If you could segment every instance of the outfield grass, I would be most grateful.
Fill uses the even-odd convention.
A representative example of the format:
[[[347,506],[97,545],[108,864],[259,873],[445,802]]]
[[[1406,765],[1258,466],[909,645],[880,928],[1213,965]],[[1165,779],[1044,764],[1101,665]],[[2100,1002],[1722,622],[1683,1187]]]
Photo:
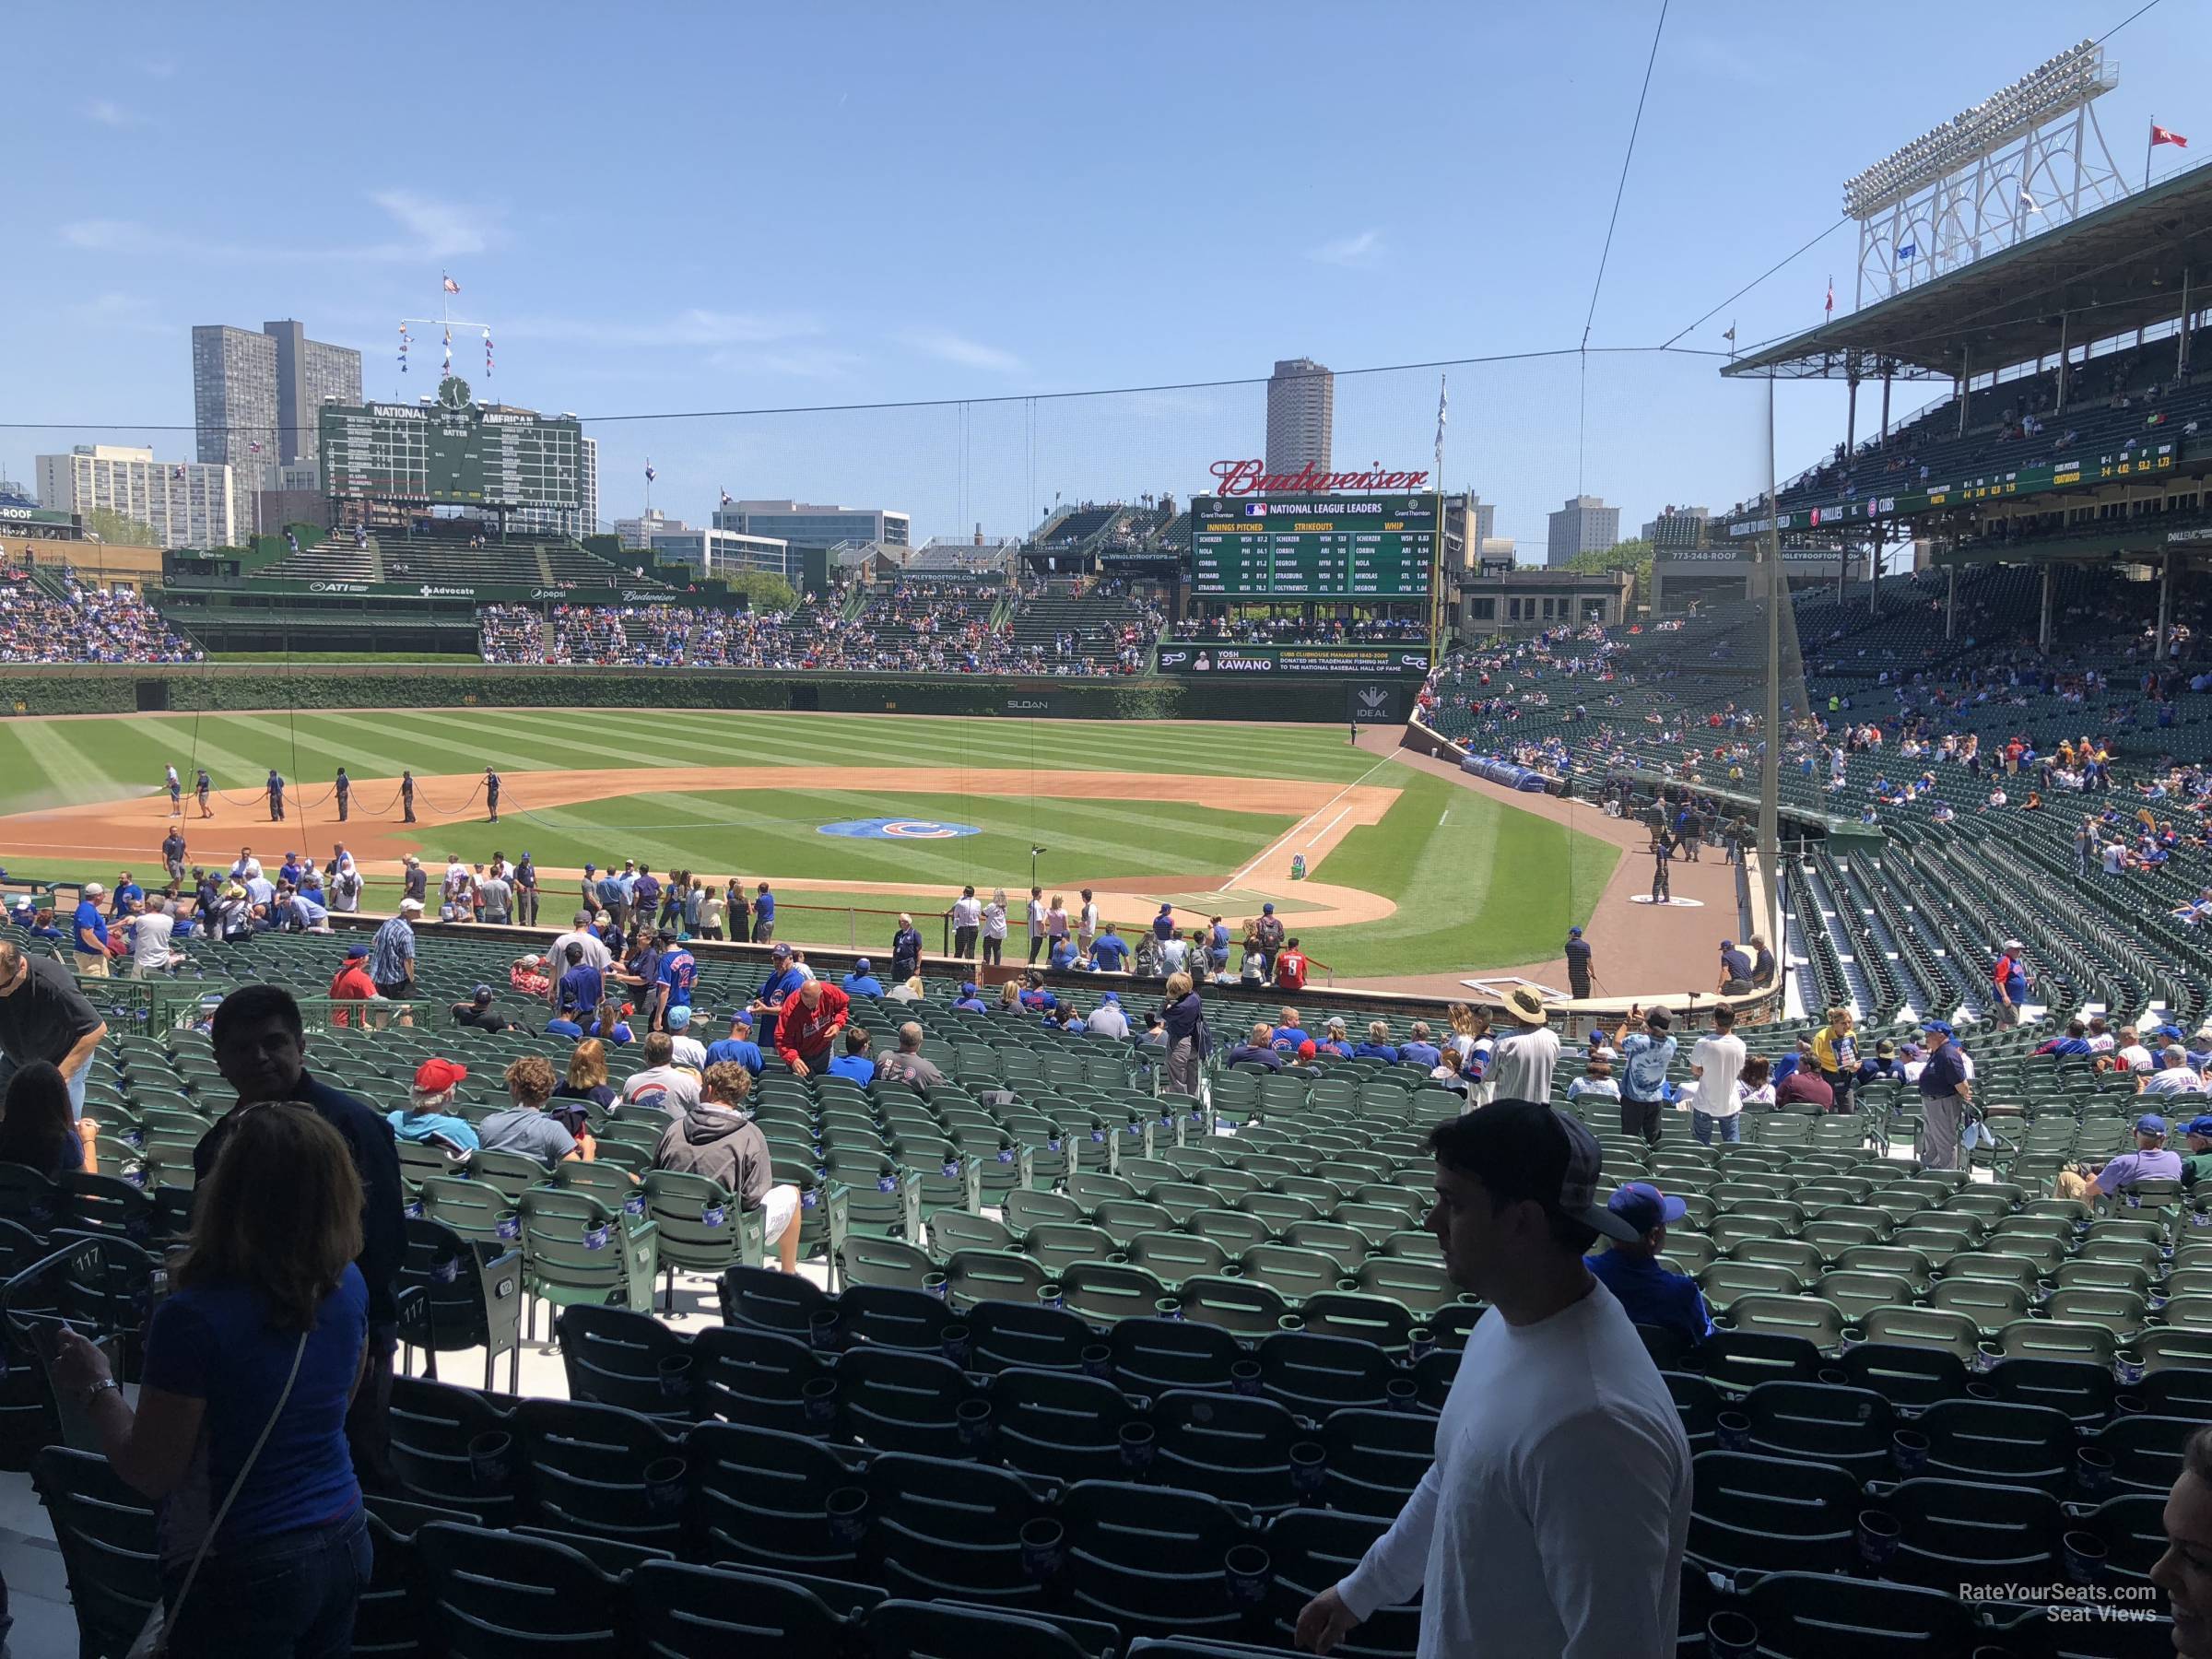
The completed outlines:
[[[1373,764],[1332,727],[708,712],[448,710],[380,712],[111,716],[0,721],[0,813],[155,792],[170,762],[190,782],[194,765],[206,765],[218,788],[241,794],[257,789],[272,764],[294,782],[320,791],[342,763],[356,780],[477,772],[492,762],[507,776],[513,806],[526,808],[528,771],[762,764],[1021,767],[1352,782]],[[355,800],[358,811],[379,813],[389,797],[365,787]]]
[[[526,850],[547,869],[634,856],[665,868],[773,878],[782,902],[838,912],[785,932],[823,943],[888,944],[882,917],[847,918],[848,909],[937,914],[944,903],[915,886],[972,882],[1020,897],[1029,881],[1029,847],[1044,845],[1037,874],[1050,893],[1126,877],[1192,875],[1191,891],[1208,891],[1288,828],[1288,818],[1207,807],[1207,775],[1372,783],[1403,792],[1381,823],[1355,829],[1312,873],[1317,879],[1383,894],[1398,907],[1385,922],[1301,931],[1306,947],[1343,982],[1374,978],[1480,971],[1553,958],[1569,924],[1586,921],[1619,855],[1614,847],[1436,776],[1351,748],[1335,727],[639,711],[407,711],[24,719],[0,722],[0,813],[158,793],[164,763],[205,767],[232,796],[211,825],[188,817],[184,830],[198,859],[229,859],[241,841],[322,847],[335,830],[324,806],[272,837],[257,790],[271,763],[318,797],[341,762],[357,780],[356,818],[388,821],[394,811],[384,780],[409,767],[424,778],[499,766],[509,784],[501,823],[465,822],[427,831],[418,848],[434,868],[450,850],[473,861]],[[912,767],[913,792],[655,790],[653,771],[750,761],[770,765]],[[1112,802],[959,794],[959,767],[1039,768],[1144,773],[1155,785]],[[529,802],[534,769],[636,769],[636,794],[538,811]],[[880,841],[820,836],[816,826],[839,819],[897,817],[974,824],[984,833],[949,841]],[[50,858],[7,859],[16,877],[112,879],[116,864],[60,849]],[[575,897],[559,881],[548,886],[541,920],[565,924]],[[371,880],[363,908],[389,910],[397,884]],[[810,879],[870,882],[866,890],[809,889]],[[151,842],[135,865],[142,878],[159,868]]]
[[[1620,855],[1617,847],[1412,767],[1393,767],[1374,779],[1404,792],[1379,824],[1353,829],[1310,876],[1386,894],[1397,903],[1397,913],[1382,922],[1303,931],[1300,935],[1308,953],[1328,965],[1337,982],[1464,970],[1473,971],[1544,960],[1559,955],[1568,926],[1586,923]]]

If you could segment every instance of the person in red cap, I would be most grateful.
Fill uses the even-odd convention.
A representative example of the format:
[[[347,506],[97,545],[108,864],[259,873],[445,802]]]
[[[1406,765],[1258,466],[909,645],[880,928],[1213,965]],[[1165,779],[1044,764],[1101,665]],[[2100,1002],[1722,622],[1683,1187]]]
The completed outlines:
[[[802,1077],[826,1072],[834,1053],[834,1041],[846,1025],[850,1001],[844,992],[817,980],[807,980],[784,1005],[776,1027],[775,1041],[778,1053],[795,1075]]]
[[[476,1127],[451,1111],[457,1086],[468,1077],[467,1067],[448,1059],[434,1057],[422,1063],[415,1076],[408,1104],[388,1113],[388,1121],[399,1140],[437,1145],[457,1155],[477,1150],[480,1141]]]

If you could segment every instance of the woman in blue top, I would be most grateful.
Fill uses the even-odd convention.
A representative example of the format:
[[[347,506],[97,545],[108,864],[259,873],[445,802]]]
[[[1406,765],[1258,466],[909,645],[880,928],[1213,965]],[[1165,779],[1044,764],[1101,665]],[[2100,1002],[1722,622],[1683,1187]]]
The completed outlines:
[[[77,1394],[118,1477],[159,1503],[157,1528],[171,1659],[225,1659],[246,1654],[337,1659],[350,1653],[357,1599],[371,1575],[371,1545],[343,1426],[366,1353],[367,1288],[353,1262],[361,1246],[362,1186],[344,1140],[312,1108],[288,1102],[240,1108],[224,1147],[198,1193],[190,1243],[172,1269],[174,1290],[152,1315],[136,1412],[124,1403],[100,1348],[65,1330],[52,1371],[56,1390]],[[216,1513],[238,1488],[186,1595],[183,1583]]]
[[[1352,1050],[1352,1057],[1380,1059],[1388,1064],[1395,1064],[1399,1057],[1399,1049],[1388,1041],[1390,1033],[1387,1022],[1377,1020],[1370,1024],[1368,1040],[1358,1044]]]

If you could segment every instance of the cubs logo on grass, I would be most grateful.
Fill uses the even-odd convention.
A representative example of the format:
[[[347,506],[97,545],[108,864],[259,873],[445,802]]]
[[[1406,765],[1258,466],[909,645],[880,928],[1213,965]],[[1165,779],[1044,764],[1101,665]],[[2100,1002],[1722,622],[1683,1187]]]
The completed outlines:
[[[818,827],[818,833],[845,838],[906,841],[935,841],[972,835],[982,832],[977,827],[926,819],[878,818],[834,822]]]

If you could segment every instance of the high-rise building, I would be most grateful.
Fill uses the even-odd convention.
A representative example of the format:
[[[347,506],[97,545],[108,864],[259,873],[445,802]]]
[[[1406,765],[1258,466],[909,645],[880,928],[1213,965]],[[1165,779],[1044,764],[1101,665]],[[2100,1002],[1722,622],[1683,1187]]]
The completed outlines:
[[[324,403],[333,401],[349,406],[362,403],[362,358],[358,350],[307,339],[299,321],[265,322],[262,333],[275,344],[279,458],[286,462],[313,459],[317,453],[317,412]]]
[[[826,548],[844,541],[877,542],[901,547],[911,546],[911,517],[903,512],[806,503],[785,500],[749,500],[726,502],[713,513],[713,528],[782,541],[794,550],[809,547]]]
[[[658,509],[648,509],[640,516],[620,518],[614,522],[613,532],[624,548],[648,551],[653,546],[655,537],[664,535],[679,535],[690,533],[693,528],[682,521],[670,519]]]
[[[1580,496],[1567,500],[1562,508],[1548,514],[1547,565],[1560,566],[1583,551],[1610,548],[1619,543],[1619,509],[1606,505],[1600,497]]]
[[[85,516],[103,509],[150,527],[161,547],[203,548],[236,545],[247,532],[237,521],[235,479],[229,465],[157,461],[151,449],[125,446],[77,445],[69,453],[36,456],[40,505]]]
[[[298,321],[267,322],[259,333],[223,325],[198,325],[193,329],[193,360],[197,455],[202,464],[229,465],[232,474],[236,520],[241,535],[257,528],[256,497],[274,483],[269,471],[279,464],[317,458],[317,412],[326,399],[355,406],[362,402],[361,357],[358,350],[309,340]]]
[[[1294,473],[1310,464],[1318,471],[1329,471],[1332,464],[1334,374],[1312,359],[1302,359],[1277,360],[1268,383],[1265,466],[1268,474]]]

